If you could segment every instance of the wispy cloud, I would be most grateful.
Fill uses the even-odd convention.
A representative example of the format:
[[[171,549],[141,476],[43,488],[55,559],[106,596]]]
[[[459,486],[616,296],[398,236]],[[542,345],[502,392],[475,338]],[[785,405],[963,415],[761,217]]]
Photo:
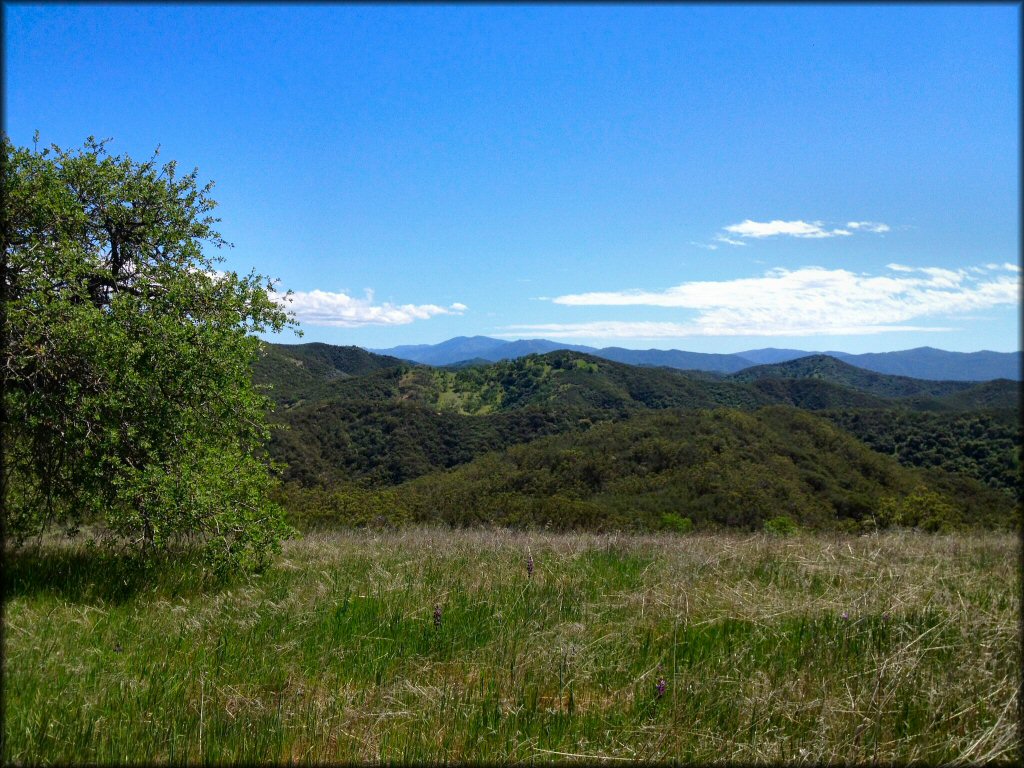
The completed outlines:
[[[689,282],[660,291],[634,290],[573,294],[556,297],[554,303],[569,306],[639,306],[695,310],[697,316],[688,322],[644,323],[615,321],[519,326],[507,330],[572,337],[650,338],[696,336],[794,336],[868,334],[896,331],[946,331],[950,328],[908,324],[928,318],[948,319],[965,313],[1019,303],[1020,273],[1003,264],[997,274],[978,275],[967,269],[953,270],[935,267],[916,268],[895,264],[889,266],[890,274],[871,275],[818,267],[772,270],[760,277],[720,281]]]
[[[874,233],[883,234],[892,230],[887,224],[878,222],[863,221],[859,222],[851,221],[846,224],[847,230],[864,231]]]
[[[736,239],[722,234],[718,234],[714,239],[718,242],[736,246],[744,246],[747,244],[741,240]]]
[[[790,236],[800,238],[825,238],[839,236],[848,236],[852,233],[844,229],[836,229],[828,230],[823,228],[824,223],[820,221],[808,222],[800,220],[794,221],[773,220],[769,222],[758,222],[747,219],[740,223],[724,227],[725,231],[744,238],[762,238],[778,236]]]
[[[805,239],[818,239],[840,237],[848,237],[864,232],[882,234],[891,230],[888,225],[880,222],[862,221],[851,221],[846,223],[844,227],[829,227],[822,221],[788,220],[755,221],[750,219],[746,219],[739,223],[726,226],[713,237],[713,242],[704,244],[695,242],[690,244],[711,250],[717,250],[716,242],[739,247],[747,245],[747,241],[778,237],[791,237]]]
[[[447,307],[431,304],[416,305],[412,304],[397,305],[387,302],[375,304],[372,291],[367,290],[364,298],[354,298],[345,293],[315,290],[293,292],[288,307],[301,323],[318,326],[355,327],[378,325],[402,325],[440,315],[458,315],[469,308],[463,303],[453,303]]]

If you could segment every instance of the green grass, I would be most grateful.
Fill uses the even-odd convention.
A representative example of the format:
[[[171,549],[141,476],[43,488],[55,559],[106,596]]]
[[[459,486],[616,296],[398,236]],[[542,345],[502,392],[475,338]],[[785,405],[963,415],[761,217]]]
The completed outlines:
[[[868,537],[614,536],[414,529],[395,533],[349,532],[317,534],[290,543],[273,569],[253,579],[217,584],[204,578],[187,557],[160,564],[145,578],[84,548],[51,544],[37,554],[9,556],[6,570],[4,759],[9,762],[62,763],[244,761],[566,761],[611,758],[713,762],[1011,761],[1018,757],[1016,695],[1020,680],[1016,539],[1007,534],[928,536],[902,532]],[[526,576],[527,553],[537,561],[532,580]]]

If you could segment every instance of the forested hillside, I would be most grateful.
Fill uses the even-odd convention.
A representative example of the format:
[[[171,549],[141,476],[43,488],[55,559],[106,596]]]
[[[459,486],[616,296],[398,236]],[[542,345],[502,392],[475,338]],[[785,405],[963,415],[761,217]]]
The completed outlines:
[[[870,409],[858,410],[827,411],[820,414],[859,439],[874,450],[893,457],[908,466],[934,467],[971,477],[1021,499],[1021,428],[1018,410],[977,411],[962,413],[931,413]]]
[[[902,509],[903,522],[938,531],[965,525],[1008,526],[1014,507],[1009,497],[963,475],[905,468],[894,459],[877,453],[822,418],[787,407],[775,406],[748,413],[730,409],[644,412],[626,420],[598,425],[583,433],[555,435],[482,456],[459,468],[429,474],[395,487],[375,489],[346,487],[303,494],[292,488],[290,501],[310,522],[339,516],[349,522],[442,522],[454,525],[494,524],[567,530],[571,529],[688,530],[691,526],[756,530],[779,516],[812,529],[866,530],[891,524],[894,509]]]
[[[585,429],[595,422],[619,419],[639,410],[668,407],[707,408],[722,406],[752,408],[775,401],[747,385],[699,379],[677,371],[621,365],[575,353],[559,352],[481,366],[445,369],[405,365],[391,358],[378,358],[379,367],[361,376],[342,376],[331,370],[322,371],[319,380],[281,354],[265,358],[256,376],[266,382],[283,381],[284,396],[279,396],[278,422],[289,428],[274,432],[270,449],[275,458],[288,464],[283,477],[305,483],[330,484],[354,480],[387,485],[467,462],[481,453],[557,433]]]
[[[504,412],[473,416],[450,410],[439,411],[413,402],[373,401],[318,402],[289,412],[281,418],[287,428],[273,431],[270,449],[276,460],[286,462],[283,478],[309,485],[329,486],[354,481],[374,485],[391,485],[435,471],[466,463],[483,453],[553,434],[586,429],[599,414],[580,408],[527,407]]]
[[[856,390],[885,397],[912,397],[917,396],[942,397],[969,389],[975,385],[971,382],[951,381],[934,381],[878,373],[857,367],[827,355],[813,355],[781,363],[751,367],[732,375],[732,379],[739,381],[755,381],[768,378],[803,379],[818,379],[847,386]]]
[[[530,405],[580,406],[625,411],[636,408],[729,406],[743,408],[782,403],[813,409],[852,407],[895,407],[918,410],[967,410],[977,408],[1016,408],[1020,385],[1007,379],[981,383],[952,381],[938,382],[868,372],[827,356],[814,356],[774,365],[755,366],[727,377],[711,373],[617,363],[584,353],[563,350],[503,361],[434,368],[369,353],[355,347],[330,347],[326,345],[272,345],[255,370],[259,382],[273,385],[272,397],[288,406],[315,401],[387,400],[418,403],[428,407],[468,414],[482,414]]]
[[[279,404],[292,405],[304,400],[321,398],[327,395],[330,382],[355,376],[361,376],[379,370],[400,365],[404,362],[396,358],[369,353],[359,347],[349,346],[342,347],[319,343],[310,343],[299,345],[267,344],[262,355],[254,366],[254,375],[257,382],[267,388],[271,397]]]
[[[296,345],[272,347],[256,369],[257,380],[270,386],[278,407],[270,454],[284,465],[288,505],[307,519],[340,517],[351,522],[419,520],[559,527],[652,529],[695,526],[758,528],[779,515],[814,528],[872,526],[886,520],[900,499],[916,498],[918,523],[932,527],[1009,524],[1019,487],[1020,443],[1016,408],[979,407],[1016,405],[1014,382],[934,382],[872,373],[823,355],[759,367],[729,376],[621,364],[583,353],[564,350],[493,363],[433,368],[350,348]]]

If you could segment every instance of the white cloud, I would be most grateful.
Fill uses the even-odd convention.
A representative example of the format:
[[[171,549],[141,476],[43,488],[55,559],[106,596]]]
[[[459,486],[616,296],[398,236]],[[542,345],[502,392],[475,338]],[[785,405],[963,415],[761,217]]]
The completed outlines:
[[[1005,270],[1020,273],[1022,268],[1018,265],[1010,263],[1004,263],[1001,267]]]
[[[850,236],[850,232],[843,229],[825,230],[821,221],[807,222],[801,220],[793,221],[773,220],[769,222],[758,222],[747,219],[740,223],[724,227],[725,231],[747,238],[762,238],[783,235],[801,238],[824,238],[838,236]]]
[[[568,306],[644,306],[696,310],[697,316],[689,323],[585,323],[550,326],[516,326],[524,332],[571,334],[594,337],[638,334],[637,338],[668,336],[796,336],[877,333],[891,331],[948,330],[907,324],[925,318],[943,318],[1019,302],[1020,274],[978,277],[966,269],[916,268],[890,264],[890,274],[874,276],[837,269],[807,267],[794,270],[774,269],[760,277],[721,281],[688,282],[662,291],[634,290],[573,294],[556,297],[553,302]]]
[[[463,303],[454,303],[447,307],[430,304],[418,305],[408,304],[396,305],[389,302],[373,304],[373,291],[367,290],[364,298],[355,298],[343,293],[315,290],[293,292],[288,307],[302,324],[320,326],[359,327],[370,325],[400,325],[441,315],[458,315],[469,308]]]
[[[966,274],[964,270],[955,271],[942,268],[920,268],[916,270],[931,277],[931,285],[936,287],[955,288],[962,282]]]
[[[774,220],[763,222],[747,219],[739,223],[727,226],[713,238],[717,242],[738,246],[746,245],[745,239],[760,239],[779,236],[784,236],[809,239],[816,239],[838,237],[848,237],[860,232],[882,233],[890,231],[890,227],[885,223],[865,221],[849,221],[844,227],[828,229],[822,221],[786,220]],[[708,248],[713,250],[715,246],[701,245]]]
[[[740,240],[735,239],[722,234],[717,234],[714,239],[718,242],[726,243],[727,244],[737,246],[746,246],[746,243]]]
[[[857,222],[851,221],[846,224],[847,229],[857,230],[881,234],[889,231],[892,229],[885,223],[865,221]]]

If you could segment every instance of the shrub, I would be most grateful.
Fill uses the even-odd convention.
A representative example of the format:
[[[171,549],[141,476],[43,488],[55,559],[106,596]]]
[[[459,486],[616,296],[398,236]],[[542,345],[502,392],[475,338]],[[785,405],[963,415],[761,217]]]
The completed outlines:
[[[773,535],[786,536],[795,534],[800,528],[793,519],[785,515],[781,515],[768,520],[764,524],[765,531]]]
[[[683,517],[675,513],[669,513],[661,514],[661,526],[663,529],[682,534],[690,533],[693,529],[693,521],[688,517]]]
[[[928,532],[937,533],[946,533],[956,528],[961,516],[956,508],[941,494],[920,486],[912,492],[902,497],[887,497],[883,499],[875,516],[878,527],[882,528],[897,527],[915,527]]]

